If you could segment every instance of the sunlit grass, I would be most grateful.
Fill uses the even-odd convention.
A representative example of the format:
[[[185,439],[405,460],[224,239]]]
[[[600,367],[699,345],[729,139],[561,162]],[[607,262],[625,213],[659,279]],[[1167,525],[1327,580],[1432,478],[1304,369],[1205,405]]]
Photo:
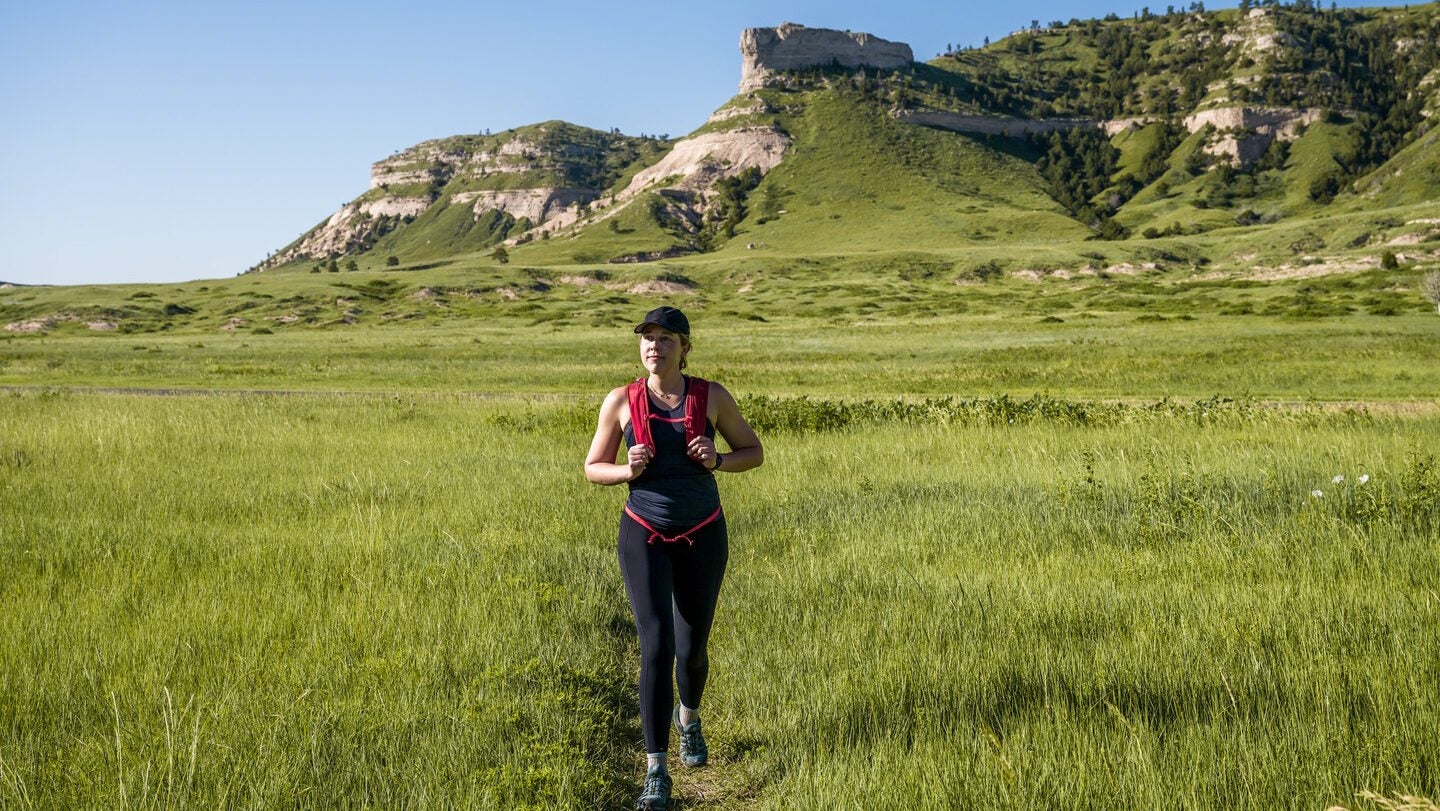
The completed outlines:
[[[715,762],[709,775],[677,774],[680,795],[760,806],[913,805],[1313,807],[1354,800],[1357,791],[1436,796],[1436,709],[1440,494],[1436,419],[1217,405],[1212,415],[1143,413],[1087,426],[1056,417],[893,422],[884,410],[854,410],[845,430],[768,427],[766,467],[722,480],[733,543],[705,708]],[[637,656],[612,545],[622,491],[591,487],[579,475],[589,407],[417,394],[398,397],[252,397],[8,396],[0,410],[0,651],[0,803],[21,807],[338,804],[617,807],[632,802],[641,742],[633,692]],[[798,414],[792,401],[773,401],[774,414]]]
[[[913,319],[852,317],[830,325],[782,316],[762,323],[724,312],[719,305],[693,309],[700,372],[750,393],[831,395],[849,398],[1055,394],[1096,398],[1197,399],[1217,394],[1279,400],[1428,401],[1440,388],[1440,363],[1435,363],[1440,320],[1431,315],[1309,320],[1232,316],[1182,317],[1181,306],[1157,302],[1150,321],[1125,313],[1092,311],[1104,301],[1080,304],[1036,298],[1037,315],[938,315]],[[614,325],[602,327],[461,323],[357,330],[297,330],[269,335],[231,334],[80,335],[0,340],[0,384],[397,392],[422,391],[531,394],[565,398],[609,389],[633,354],[619,312]],[[1260,306],[1303,307],[1304,298],[1270,304],[1259,298]],[[1060,324],[1041,320],[1046,311],[1059,313]]]

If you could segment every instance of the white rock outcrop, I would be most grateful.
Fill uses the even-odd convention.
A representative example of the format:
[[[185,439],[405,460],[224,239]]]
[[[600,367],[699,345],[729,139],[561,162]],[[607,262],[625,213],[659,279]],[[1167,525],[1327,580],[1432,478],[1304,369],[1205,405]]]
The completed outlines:
[[[637,174],[620,196],[626,198],[665,178],[678,176],[680,180],[665,185],[670,188],[700,189],[707,188],[721,178],[735,175],[748,168],[757,167],[763,175],[780,163],[791,142],[784,133],[768,128],[743,128],[725,132],[704,134],[678,142],[662,160]]]
[[[1194,132],[1211,125],[1220,133],[1220,137],[1204,147],[1209,154],[1227,158],[1241,165],[1249,165],[1264,155],[1274,140],[1293,141],[1298,135],[1301,127],[1319,120],[1322,114],[1321,110],[1249,107],[1230,107],[1201,111],[1184,118],[1184,125],[1188,131]]]
[[[612,197],[595,199],[587,216],[587,224],[612,217],[645,192],[657,192],[667,197],[675,215],[695,222],[706,209],[706,193],[715,182],[753,167],[766,174],[782,161],[792,142],[785,133],[766,127],[748,127],[722,132],[712,132],[680,140],[660,161],[638,173],[625,188]],[[581,212],[575,206],[547,210],[543,229],[538,223],[524,234],[512,235],[507,244],[513,244],[533,238],[542,230],[554,233],[580,222]]]
[[[1271,9],[1257,8],[1251,10],[1235,29],[1225,34],[1221,40],[1222,44],[1255,58],[1281,47],[1290,47],[1296,44],[1295,38],[1287,32],[1280,31],[1276,25],[1276,15]]]
[[[1195,132],[1207,125],[1213,126],[1218,130],[1245,130],[1272,136],[1292,136],[1302,124],[1312,123],[1320,117],[1320,111],[1311,109],[1266,108],[1262,107],[1226,107],[1196,112],[1183,120],[1187,131]]]
[[[456,194],[451,199],[451,204],[472,204],[472,211],[477,217],[488,211],[496,210],[504,212],[517,219],[528,218],[533,224],[538,225],[551,219],[562,210],[570,207],[577,203],[586,204],[596,199],[598,193],[585,189],[536,188],[499,191],[475,191]]]
[[[389,196],[359,204],[358,212],[377,217],[382,216],[417,216],[425,211],[432,202],[427,198],[421,197],[405,197]]]
[[[1319,120],[1323,113],[1319,110],[1254,107],[1223,107],[1197,112],[1183,119],[1183,126],[1192,133],[1211,125],[1219,136],[1205,147],[1207,152],[1246,165],[1258,160],[1275,140],[1290,141],[1298,137],[1301,127]],[[1105,121],[1081,119],[1030,119],[962,114],[930,110],[901,110],[894,113],[897,119],[904,122],[962,132],[1017,137],[1078,127],[1101,127],[1111,138],[1123,131],[1153,123],[1151,118],[1128,118]]]
[[[853,33],[827,29],[812,29],[793,23],[785,23],[775,28],[751,28],[743,31],[740,40],[742,59],[740,91],[747,92],[764,86],[776,72],[834,65],[850,68],[871,67],[881,69],[896,69],[905,67],[914,61],[912,50],[908,44],[889,41],[863,33]]]
[[[707,119],[707,123],[716,123],[743,116],[765,114],[773,111],[763,102],[758,102],[747,106],[727,106],[713,112]]]
[[[1440,109],[1440,67],[1429,72],[1419,83],[1419,92],[1425,94],[1426,100],[1421,112],[1422,117],[1429,118],[1434,117]]]
[[[1108,136],[1113,137],[1125,131],[1143,128],[1153,122],[1153,118],[1145,117],[1128,117],[1101,122],[1100,126]]]
[[[381,217],[415,217],[424,212],[433,203],[429,198],[415,197],[387,196],[372,200],[344,205],[322,224],[293,246],[267,259],[261,269],[276,266],[289,261],[327,257],[346,253],[357,242],[366,238],[378,225]]]

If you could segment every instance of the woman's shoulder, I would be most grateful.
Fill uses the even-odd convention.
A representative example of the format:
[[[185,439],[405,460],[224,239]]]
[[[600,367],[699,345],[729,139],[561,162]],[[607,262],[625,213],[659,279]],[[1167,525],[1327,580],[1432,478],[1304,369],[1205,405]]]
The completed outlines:
[[[602,407],[609,407],[628,402],[628,392],[629,384],[612,388],[605,397]]]

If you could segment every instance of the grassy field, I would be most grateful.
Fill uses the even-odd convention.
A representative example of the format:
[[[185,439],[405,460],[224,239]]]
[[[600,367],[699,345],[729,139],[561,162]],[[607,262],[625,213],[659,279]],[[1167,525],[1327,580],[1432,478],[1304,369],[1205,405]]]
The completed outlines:
[[[1440,473],[1432,456],[1440,435],[1435,416],[1211,403],[1163,408],[1072,403],[1028,409],[994,399],[926,408],[766,396],[745,401],[768,444],[765,468],[722,480],[733,540],[705,714],[715,763],[703,773],[677,772],[680,807],[1356,807],[1356,791],[1440,795],[1439,723]],[[641,749],[634,689],[637,654],[615,559],[614,530],[624,491],[592,487],[579,474],[594,404],[412,393],[403,396],[195,397],[14,393],[0,405],[0,693],[0,805],[15,807],[335,806],[628,807],[637,789]]]
[[[580,469],[601,393],[640,371],[628,331],[636,315],[662,303],[683,305],[696,327],[695,371],[731,387],[767,445],[765,467],[721,480],[733,542],[704,714],[714,762],[700,774],[677,769],[678,808],[1390,808],[1402,794],[1440,799],[1440,321],[1419,287],[1440,264],[1435,133],[1422,123],[1323,204],[1315,186],[1345,169],[1369,123],[1327,115],[1253,173],[1207,164],[1214,133],[1163,139],[1159,124],[1119,134],[1116,172],[1084,193],[1131,236],[1068,214],[1037,144],[916,127],[895,116],[907,108],[1033,112],[1048,73],[1093,106],[1117,67],[1077,28],[1058,25],[891,76],[824,71],[727,101],[745,113],[702,126],[706,133],[756,126],[783,132],[791,145],[724,231],[689,230],[660,191],[496,252],[509,215],[472,210],[475,191],[560,184],[614,195],[671,144],[560,124],[430,143],[395,159],[397,181],[362,194],[437,201],[411,223],[396,215],[331,261],[312,258],[231,279],[78,287],[0,285],[0,808],[345,807],[630,808],[644,764],[635,690],[639,657],[613,548],[623,490],[587,485]],[[1137,113],[1198,74],[1193,50],[1214,43],[1237,81],[1261,73],[1199,15],[1177,14],[1147,47],[1151,69],[1119,112]],[[539,145],[490,166],[445,169],[427,149],[494,154],[522,134]],[[1361,13],[1386,38],[1430,11]]]
[[[848,398],[1057,394],[1092,398],[1195,399],[1217,395],[1277,400],[1395,402],[1432,400],[1440,388],[1440,318],[1427,314],[1309,319],[1186,313],[1182,307],[1227,307],[1204,293],[1110,297],[1107,307],[1136,306],[1149,312],[1091,312],[1062,295],[994,306],[1033,307],[1042,315],[987,313],[898,317],[885,312],[833,321],[795,317],[753,322],[724,303],[693,308],[699,350],[710,374],[744,392],[797,395],[816,392]],[[529,322],[516,318],[480,321],[451,317],[441,321],[373,328],[312,329],[296,326],[265,334],[188,329],[129,335],[88,333],[82,327],[59,334],[0,338],[0,385],[486,393],[568,398],[609,388],[629,372],[633,352],[622,326]],[[1287,307],[1310,307],[1320,298],[1261,290]],[[863,296],[836,288],[826,300],[835,306],[862,307]],[[627,317],[619,304],[593,314],[612,323]],[[944,301],[910,304],[944,311]],[[803,289],[777,295],[810,296]],[[628,316],[650,305],[631,305]]]
[[[1357,792],[1440,796],[1438,631],[1440,322],[1414,291],[1424,266],[1259,280],[1252,269],[1212,272],[1187,240],[1148,240],[1137,246],[1086,245],[1090,276],[1066,276],[1065,256],[1045,246],[819,256],[727,256],[645,268],[493,266],[471,261],[394,272],[276,273],[178,285],[0,289],[0,321],[45,320],[39,331],[0,336],[0,442],[0,807],[24,808],[230,806],[629,807],[643,766],[635,687],[638,656],[612,545],[623,492],[586,485],[579,470],[600,393],[637,372],[629,320],[661,299],[683,304],[697,327],[696,371],[730,385],[767,442],[767,466],[722,482],[734,541],[705,712],[715,763],[703,773],[677,773],[680,807],[1370,807]]]

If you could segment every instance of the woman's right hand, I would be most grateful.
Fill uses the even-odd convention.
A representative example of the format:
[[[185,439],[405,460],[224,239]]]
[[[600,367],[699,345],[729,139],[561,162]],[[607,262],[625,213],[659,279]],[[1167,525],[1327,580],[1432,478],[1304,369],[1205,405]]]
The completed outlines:
[[[631,475],[629,479],[633,480],[641,475],[653,456],[651,449],[644,445],[636,445],[628,449],[628,463]]]

